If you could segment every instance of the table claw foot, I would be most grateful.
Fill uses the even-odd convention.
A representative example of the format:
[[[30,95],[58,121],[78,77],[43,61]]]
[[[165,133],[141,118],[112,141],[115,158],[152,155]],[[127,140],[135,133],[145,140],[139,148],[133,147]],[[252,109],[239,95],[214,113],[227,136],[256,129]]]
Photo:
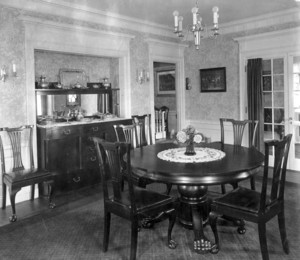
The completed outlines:
[[[173,240],[170,240],[168,243],[168,247],[171,249],[175,249],[177,247],[177,243]]]
[[[245,234],[246,230],[244,226],[241,226],[237,228],[237,232],[240,234]]]
[[[212,246],[211,247],[211,242],[207,239],[201,238],[203,239],[198,240],[194,240],[194,248],[195,252],[199,254],[203,254],[211,252]]]
[[[219,252],[219,248],[217,244],[215,244],[211,247],[211,251],[209,251],[213,254],[217,254]]]
[[[10,218],[9,216],[9,221],[12,222],[16,222],[17,221],[17,217],[14,213]]]
[[[50,209],[54,209],[56,206],[57,205],[53,202],[51,202],[50,204],[49,202],[49,207]]]
[[[141,221],[141,226],[146,229],[148,229],[153,228],[154,224],[154,222],[152,218],[143,218]]]

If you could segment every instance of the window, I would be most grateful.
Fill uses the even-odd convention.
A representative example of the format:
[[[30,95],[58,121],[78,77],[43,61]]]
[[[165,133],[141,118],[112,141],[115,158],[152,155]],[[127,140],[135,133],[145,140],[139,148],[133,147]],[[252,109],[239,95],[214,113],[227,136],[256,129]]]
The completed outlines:
[[[263,60],[262,84],[263,86],[264,110],[264,140],[276,139],[280,139],[284,136],[285,132],[284,120],[285,116],[284,105],[284,58],[276,58],[274,59],[269,59]]]

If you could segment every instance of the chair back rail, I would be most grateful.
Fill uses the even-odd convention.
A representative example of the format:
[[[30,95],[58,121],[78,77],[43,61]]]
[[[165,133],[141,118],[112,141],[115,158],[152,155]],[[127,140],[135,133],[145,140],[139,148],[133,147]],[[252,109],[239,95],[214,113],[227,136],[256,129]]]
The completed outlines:
[[[263,180],[261,194],[261,198],[260,211],[263,212],[267,210],[267,207],[273,205],[279,201],[284,201],[284,192],[286,176],[286,169],[288,158],[289,149],[292,135],[290,134],[286,136],[281,140],[273,140],[265,142],[265,160]],[[275,156],[274,160],[274,164],[272,168],[270,168],[269,159],[270,151],[273,147]],[[268,180],[270,169],[272,176],[271,175],[272,182],[271,180],[270,194],[267,193],[268,189]],[[268,201],[265,200],[268,198]]]
[[[23,158],[24,154],[22,152],[22,146],[23,144],[26,148],[27,146],[29,150],[30,168],[34,168],[33,151],[32,143],[33,125],[24,125],[24,126],[13,128],[0,128],[0,131],[6,132],[9,138],[12,151],[12,157],[13,165],[12,170],[13,172],[26,169],[25,168],[23,162]],[[2,171],[3,174],[5,172],[4,157],[5,159],[3,144],[2,139],[1,142],[1,146],[2,146],[0,151],[1,153]],[[22,139],[22,135],[24,135],[24,132],[27,128],[29,132],[28,135],[28,139],[24,137]],[[26,142],[25,146],[22,142],[23,140],[26,141]]]
[[[152,139],[151,120],[151,114],[145,114],[145,115],[138,116],[140,115],[134,115],[132,116],[133,124],[137,125],[136,126],[137,135],[140,146],[145,146],[154,144],[153,143]]]
[[[229,121],[232,125],[233,129],[233,133],[234,145],[240,145],[242,144],[243,136],[246,125],[250,126],[249,127],[249,133],[252,134],[251,143],[250,145],[255,146],[258,123],[258,120],[237,120],[226,118],[220,118],[221,136],[221,142],[224,143],[225,141],[225,134],[224,123]]]
[[[124,141],[131,144],[131,147],[134,148],[140,147],[140,145],[139,140],[141,140],[141,135],[139,132],[139,138],[138,137],[137,132],[136,125],[132,124],[133,125],[124,125],[120,124],[118,125],[113,125],[114,129],[116,134],[117,142],[124,142]],[[120,130],[121,132],[123,136],[120,136]]]

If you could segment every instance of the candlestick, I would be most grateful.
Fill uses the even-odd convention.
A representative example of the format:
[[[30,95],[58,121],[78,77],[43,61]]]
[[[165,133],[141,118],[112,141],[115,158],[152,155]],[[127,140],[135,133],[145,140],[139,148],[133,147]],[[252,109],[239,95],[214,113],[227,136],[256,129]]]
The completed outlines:
[[[219,11],[218,7],[214,6],[216,7],[213,7],[212,12],[213,10],[213,23],[216,24],[218,23],[218,16],[219,18],[218,11]]]

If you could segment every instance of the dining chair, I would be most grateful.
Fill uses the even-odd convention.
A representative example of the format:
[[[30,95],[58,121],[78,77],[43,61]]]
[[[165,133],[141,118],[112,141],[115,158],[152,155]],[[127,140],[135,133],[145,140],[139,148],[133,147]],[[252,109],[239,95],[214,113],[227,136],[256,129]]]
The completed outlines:
[[[145,114],[143,115],[132,115],[133,124],[136,126],[137,134],[137,136],[138,140],[140,136],[141,139],[137,141],[140,145],[141,146],[153,145],[152,137],[151,120],[151,114]]]
[[[47,183],[49,188],[49,207],[54,209],[55,205],[52,200],[54,191],[54,182],[56,173],[41,169],[39,169],[34,166],[33,151],[33,125],[24,125],[24,126],[13,128],[0,128],[0,150],[1,158],[2,180],[2,209],[6,209],[6,198],[7,186],[9,191],[12,210],[12,215],[9,219],[11,223],[17,221],[15,199],[17,192],[26,186],[31,186],[31,194],[30,199],[34,201],[34,194],[35,184],[39,184],[39,187],[42,188],[41,183]]]
[[[127,142],[131,144],[132,149],[135,148],[140,147],[139,139],[140,140],[141,140],[141,136],[138,137],[136,129],[136,125],[134,124],[129,125],[117,124],[118,125],[113,125],[113,127],[115,131],[117,142]],[[142,134],[139,131],[140,135]]]
[[[165,108],[163,109],[157,107],[154,107],[155,113],[155,139],[166,139],[167,137],[167,129],[166,122],[167,124],[166,114],[169,111],[167,107],[163,107]]]
[[[258,125],[258,120],[237,120],[226,118],[220,118],[221,136],[221,143],[225,143],[225,130],[224,123],[227,122],[231,124],[233,128],[233,144],[239,146],[241,146],[243,138],[245,128],[248,124],[249,128],[249,133],[252,134],[251,142],[252,143],[248,145],[251,146],[255,147],[257,129]],[[250,178],[250,185],[252,190],[255,190],[255,178],[254,176]],[[221,187],[222,191],[222,195],[226,193],[226,189],[224,184],[222,184]],[[237,187],[237,183],[232,183],[231,185],[235,188]]]
[[[133,123],[136,127],[137,136],[139,145],[137,146],[141,147],[154,144],[153,143],[152,139],[151,122],[151,114],[140,115],[133,115],[132,117]],[[143,178],[139,178],[139,180],[138,185],[145,188],[148,185],[152,184],[151,187],[155,190],[164,190],[165,188],[159,183],[155,183],[149,179]],[[166,190],[162,192],[169,194],[172,188],[172,184],[166,184]]]
[[[169,131],[168,117],[169,111],[169,107],[165,106],[161,106],[160,109],[162,112],[166,112],[164,113],[165,117],[164,115],[165,124],[166,136],[168,138],[170,134]]]
[[[172,249],[176,248],[177,244],[171,237],[172,230],[176,219],[176,210],[175,212],[176,203],[175,199],[167,195],[159,193],[134,185],[133,183],[130,157],[131,147],[130,143],[114,143],[108,142],[93,136],[99,163],[99,168],[102,180],[104,199],[104,224],[103,247],[103,251],[106,252],[108,248],[111,218],[111,214],[117,215],[119,217],[126,219],[131,222],[131,239],[130,260],[136,259],[139,224],[142,219],[148,216],[163,214],[167,214],[169,218],[168,235],[167,233],[168,247]],[[125,151],[126,163],[126,173],[128,177],[128,189],[124,190],[121,189],[123,179],[120,159],[124,157],[122,151]]]
[[[229,216],[230,217],[243,220],[239,222],[238,232],[241,234],[245,233],[245,225],[244,220],[258,224],[258,229],[261,253],[264,260],[269,260],[266,235],[266,223],[277,215],[280,234],[283,248],[285,253],[289,254],[289,247],[286,233],[284,207],[284,194],[286,174],[286,169],[290,144],[292,136],[290,133],[281,140],[271,140],[265,142],[265,157],[262,184],[261,192],[242,187],[239,187],[229,192],[223,196],[214,200],[211,205],[211,211],[209,215],[209,221],[215,237],[216,253],[220,248],[220,244],[217,229],[217,219],[219,215]],[[273,166],[269,164],[269,159],[270,151],[272,151],[275,157]]]

